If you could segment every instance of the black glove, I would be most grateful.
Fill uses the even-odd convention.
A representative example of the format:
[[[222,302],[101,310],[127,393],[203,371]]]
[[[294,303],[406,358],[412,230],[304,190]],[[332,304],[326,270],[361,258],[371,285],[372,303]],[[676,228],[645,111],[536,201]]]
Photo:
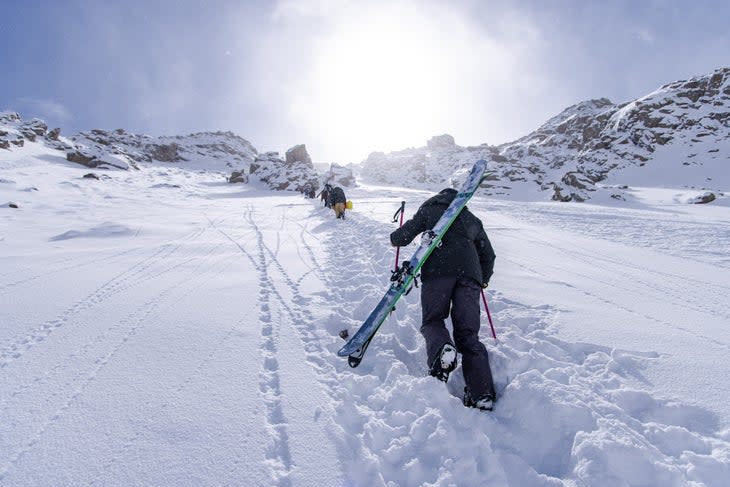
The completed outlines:
[[[489,283],[487,282],[485,282],[481,284],[481,288],[484,289],[486,289],[487,288]]]

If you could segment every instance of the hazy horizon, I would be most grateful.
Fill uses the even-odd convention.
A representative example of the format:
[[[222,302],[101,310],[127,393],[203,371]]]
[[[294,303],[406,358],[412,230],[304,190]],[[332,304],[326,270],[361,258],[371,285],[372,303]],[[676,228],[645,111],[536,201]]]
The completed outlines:
[[[304,142],[315,162],[359,162],[373,151],[389,151],[424,145],[433,136],[449,132],[459,145],[498,144],[520,138],[571,104],[588,99],[606,97],[617,103],[640,97],[669,82],[704,74],[727,64],[730,41],[725,27],[730,5],[717,1],[694,2],[691,7],[663,1],[620,1],[605,5],[574,1],[552,3],[460,0],[447,5],[431,0],[372,1],[296,0],[233,2],[216,1],[98,2],[74,0],[58,4],[1,0],[0,49],[5,77],[0,83],[0,109],[18,110],[25,118],[38,117],[70,134],[91,128],[116,129],[155,135],[176,135],[209,130],[230,130],[250,141],[260,151],[280,151]]]

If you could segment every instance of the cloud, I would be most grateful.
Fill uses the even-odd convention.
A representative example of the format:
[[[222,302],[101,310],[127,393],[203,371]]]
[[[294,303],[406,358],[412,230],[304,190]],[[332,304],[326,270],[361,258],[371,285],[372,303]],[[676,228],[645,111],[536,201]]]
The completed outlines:
[[[26,112],[32,116],[47,120],[51,120],[55,122],[65,122],[73,119],[71,112],[62,104],[52,100],[29,97],[20,97],[17,101],[18,106],[22,112]]]
[[[635,33],[636,37],[642,41],[648,44],[653,44],[655,41],[655,37],[650,30],[646,29],[636,28]]]

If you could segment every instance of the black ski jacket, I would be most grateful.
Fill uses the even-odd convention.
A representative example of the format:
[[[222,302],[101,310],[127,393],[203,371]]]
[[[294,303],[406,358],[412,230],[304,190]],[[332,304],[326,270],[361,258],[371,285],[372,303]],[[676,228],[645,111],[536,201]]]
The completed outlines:
[[[441,247],[437,247],[429,257],[421,269],[422,280],[427,280],[433,277],[464,277],[471,278],[483,285],[487,284],[493,273],[495,254],[481,221],[465,207],[443,237]],[[438,194],[425,201],[414,216],[389,236],[393,246],[403,246],[408,244],[425,231],[432,229],[458,193],[453,189],[444,189]]]
[[[342,188],[338,186],[333,188],[330,194],[331,202],[332,204],[341,203],[346,203],[346,199],[345,194]]]

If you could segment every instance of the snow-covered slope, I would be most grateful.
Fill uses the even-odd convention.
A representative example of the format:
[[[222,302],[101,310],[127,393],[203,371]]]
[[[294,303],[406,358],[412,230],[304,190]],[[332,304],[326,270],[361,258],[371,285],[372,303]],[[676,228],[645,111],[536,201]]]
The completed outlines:
[[[723,68],[707,75],[668,84],[647,96],[618,106],[606,99],[589,100],[568,108],[528,135],[516,141],[498,146],[460,147],[447,135],[432,138],[426,146],[387,154],[373,153],[361,165],[360,176],[371,183],[401,185],[406,180],[419,187],[435,190],[450,182],[448,175],[463,169],[477,157],[492,159],[493,178],[484,189],[491,195],[522,199],[554,200],[623,199],[627,197],[626,186],[663,186],[701,191],[707,189],[719,194],[730,188],[730,68]]]
[[[122,169],[139,168],[140,164],[151,163],[169,163],[179,168],[228,172],[233,168],[248,168],[258,153],[250,142],[230,132],[207,132],[191,134],[186,136],[152,136],[129,133],[122,129],[107,131],[99,129],[79,133],[69,138],[60,137],[60,128],[49,131],[46,123],[38,119],[24,120],[15,111],[0,112],[0,149],[13,150],[27,143],[37,143],[63,152],[67,160],[92,168],[111,169]]]
[[[128,133],[122,129],[111,131],[95,129],[88,132],[82,132],[70,138],[81,155],[115,154],[127,160],[129,165],[136,167],[141,163],[155,162],[172,163],[177,167],[192,169],[219,171],[229,171],[234,168],[247,168],[257,155],[257,150],[246,140],[230,132],[207,132],[192,134],[185,136],[164,136],[156,137]]]
[[[469,208],[483,220],[497,254],[496,271],[487,293],[499,341],[493,341],[486,325],[481,337],[489,349],[500,399],[490,414],[464,408],[459,399],[464,379],[457,369],[447,386],[426,376],[417,289],[404,299],[380,331],[360,368],[352,369],[335,353],[342,343],[336,332],[359,325],[386,288],[395,253],[387,241],[393,213],[403,199],[408,217],[430,193],[411,189],[362,187],[347,190],[356,205],[343,222],[317,202],[299,195],[225,183],[214,173],[187,170],[173,165],[141,164],[138,171],[107,171],[100,180],[83,178],[88,168],[66,161],[63,154],[35,141],[0,154],[0,486],[50,485],[157,486],[197,485],[286,486],[600,486],[607,485],[723,487],[730,476],[730,371],[727,297],[730,292],[730,209],[722,206],[655,203],[656,195],[642,189],[646,207],[628,209],[611,206],[512,202],[477,196]]]

